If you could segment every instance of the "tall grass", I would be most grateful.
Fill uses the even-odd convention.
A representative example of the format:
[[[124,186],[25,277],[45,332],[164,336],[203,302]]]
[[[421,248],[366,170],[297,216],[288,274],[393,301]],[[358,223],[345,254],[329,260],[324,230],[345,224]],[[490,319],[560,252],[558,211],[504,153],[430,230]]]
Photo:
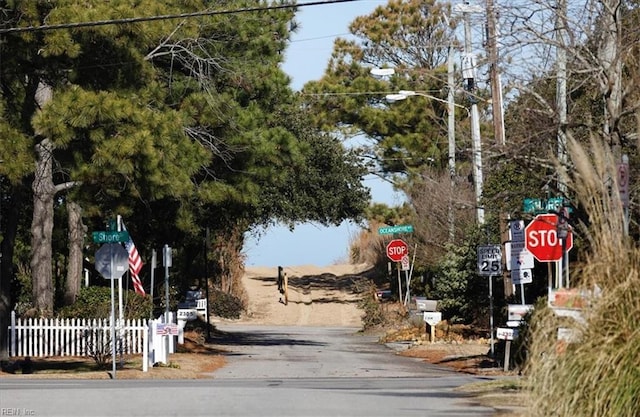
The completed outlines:
[[[569,143],[573,169],[566,179],[579,204],[588,215],[588,221],[575,227],[574,234],[587,244],[585,254],[578,267],[572,266],[572,281],[582,290],[591,292],[590,305],[584,309],[584,322],[558,317],[548,308],[537,311],[532,320],[532,341],[530,359],[526,370],[528,383],[532,392],[530,410],[532,416],[611,417],[640,416],[640,252],[623,233],[623,210],[617,194],[616,165],[609,148],[593,138],[588,149],[573,141]],[[571,328],[578,337],[573,343],[562,345],[557,339],[557,327]]]
[[[350,237],[349,248],[349,257],[351,263],[356,264],[365,263],[373,266],[386,264],[385,242],[384,237],[375,232],[379,227],[385,225],[374,220],[370,220],[369,230],[362,230],[354,237]]]

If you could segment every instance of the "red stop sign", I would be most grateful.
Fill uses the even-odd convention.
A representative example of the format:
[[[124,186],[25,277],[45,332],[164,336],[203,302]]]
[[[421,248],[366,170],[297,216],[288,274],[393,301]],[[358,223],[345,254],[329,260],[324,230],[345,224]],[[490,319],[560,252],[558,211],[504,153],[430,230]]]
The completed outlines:
[[[408,255],[408,246],[403,240],[399,239],[395,239],[390,241],[386,248],[386,251],[388,258],[395,262],[400,262],[405,255]]]
[[[558,225],[559,217],[555,214],[542,214],[537,216],[530,224],[525,227],[525,245],[527,250],[540,262],[550,262],[562,260],[563,245],[561,240],[558,236]],[[565,250],[568,251],[573,247],[572,231],[569,229],[566,240],[565,246]]]

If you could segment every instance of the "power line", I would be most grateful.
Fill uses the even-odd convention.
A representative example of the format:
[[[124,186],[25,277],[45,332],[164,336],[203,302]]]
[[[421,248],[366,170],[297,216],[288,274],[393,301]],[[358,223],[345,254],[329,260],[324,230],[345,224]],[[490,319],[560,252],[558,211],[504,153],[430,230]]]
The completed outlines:
[[[27,32],[46,31],[75,28],[125,24],[165,20],[191,18],[196,17],[234,14],[252,12],[276,10],[331,4],[355,2],[361,0],[320,0],[305,3],[295,4],[289,4],[229,10],[207,11],[188,13],[142,17],[127,18],[89,22],[83,22],[47,25],[9,28],[0,29],[0,34]]]

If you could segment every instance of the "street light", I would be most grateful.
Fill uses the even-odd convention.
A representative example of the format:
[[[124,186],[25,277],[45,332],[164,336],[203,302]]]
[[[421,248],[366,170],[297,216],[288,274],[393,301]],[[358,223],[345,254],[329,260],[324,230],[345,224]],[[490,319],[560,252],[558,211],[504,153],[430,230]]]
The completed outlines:
[[[404,100],[412,96],[420,96],[428,98],[437,101],[445,103],[450,104],[448,100],[445,100],[435,96],[427,94],[423,92],[411,90],[401,90],[397,92],[399,93],[385,95],[385,99],[389,102],[394,102]],[[460,105],[456,103],[452,103],[452,106],[457,107],[464,109],[469,116],[469,110],[467,107]]]
[[[455,175],[456,177],[455,162],[455,107],[463,108],[469,116],[469,109],[453,102],[453,92],[455,88],[453,84],[453,73],[448,79],[448,89],[449,91],[447,100],[421,92],[412,90],[401,90],[395,94],[389,94],[385,97],[388,102],[393,102],[407,99],[409,97],[419,95],[434,100],[447,103],[449,116],[448,119],[448,148],[449,152],[448,159],[449,169],[452,188],[455,184]],[[396,73],[394,68],[371,68],[370,73],[375,76],[390,76]],[[450,227],[450,238],[453,239],[453,229]],[[453,225],[453,220],[450,216],[450,225]],[[452,73],[453,66],[449,69]]]
[[[370,71],[371,74],[375,76],[381,76],[379,77],[386,76],[390,76],[394,74],[395,74],[395,70],[392,68],[372,68]]]
[[[446,102],[448,105],[448,114],[449,168],[450,172],[452,188],[455,184],[455,124],[454,111],[455,107],[459,107],[464,108],[471,120],[473,173],[476,202],[476,210],[477,222],[481,225],[485,223],[484,214],[484,208],[480,205],[483,187],[481,148],[481,143],[479,123],[479,115],[477,107],[477,101],[470,90],[471,110],[453,102],[453,95],[454,88],[452,75],[453,65],[448,65],[450,73],[448,79],[448,88],[449,92],[447,100],[424,93],[411,90],[402,90],[395,94],[390,94],[386,96],[387,101],[391,102],[403,100],[410,96],[420,95],[437,101]],[[395,73],[394,68],[371,68],[370,73],[376,76],[389,76]],[[470,76],[474,77],[475,68],[471,66]],[[474,78],[465,79],[473,86]],[[453,229],[450,229],[450,237],[452,238]],[[468,53],[465,57],[472,58]],[[453,221],[450,217],[450,225]],[[469,76],[467,73],[462,76]],[[471,58],[471,62],[475,61]]]
[[[440,98],[423,92],[411,90],[401,90],[394,94],[390,94],[385,97],[387,101],[392,103],[398,101],[404,100],[412,96],[419,96],[441,102],[447,103],[449,112],[448,125],[449,153],[449,168],[451,187],[453,189],[455,185],[455,177],[456,173],[455,164],[455,128],[454,107],[464,108],[469,116],[469,110],[465,107],[454,103],[452,99],[452,95],[449,95],[449,100],[444,100]],[[449,237],[450,241],[453,241],[455,234],[455,221],[453,211],[452,193],[450,194],[448,211]]]

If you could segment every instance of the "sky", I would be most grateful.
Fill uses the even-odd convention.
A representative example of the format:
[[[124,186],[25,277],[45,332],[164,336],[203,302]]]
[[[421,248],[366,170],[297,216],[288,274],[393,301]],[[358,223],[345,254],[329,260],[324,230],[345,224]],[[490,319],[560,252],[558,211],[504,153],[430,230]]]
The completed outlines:
[[[334,40],[338,37],[347,38],[349,25],[356,17],[370,14],[376,7],[385,5],[388,0],[360,0],[354,2],[301,7],[295,17],[302,27],[292,37],[292,41],[286,52],[285,61],[282,68],[292,79],[292,88],[299,91],[307,81],[320,79],[330,58]],[[361,229],[358,225],[344,221],[339,227],[324,227],[315,223],[299,225],[292,231],[283,226],[269,228],[263,236],[257,240],[252,237],[246,240],[244,252],[247,257],[245,262],[247,266],[277,266],[306,265],[325,266],[340,263],[347,263],[349,242],[355,239]],[[398,206],[403,200],[401,194],[393,191],[391,185],[373,176],[366,176],[363,183],[371,189],[372,201]],[[298,4],[306,3],[302,0]]]

